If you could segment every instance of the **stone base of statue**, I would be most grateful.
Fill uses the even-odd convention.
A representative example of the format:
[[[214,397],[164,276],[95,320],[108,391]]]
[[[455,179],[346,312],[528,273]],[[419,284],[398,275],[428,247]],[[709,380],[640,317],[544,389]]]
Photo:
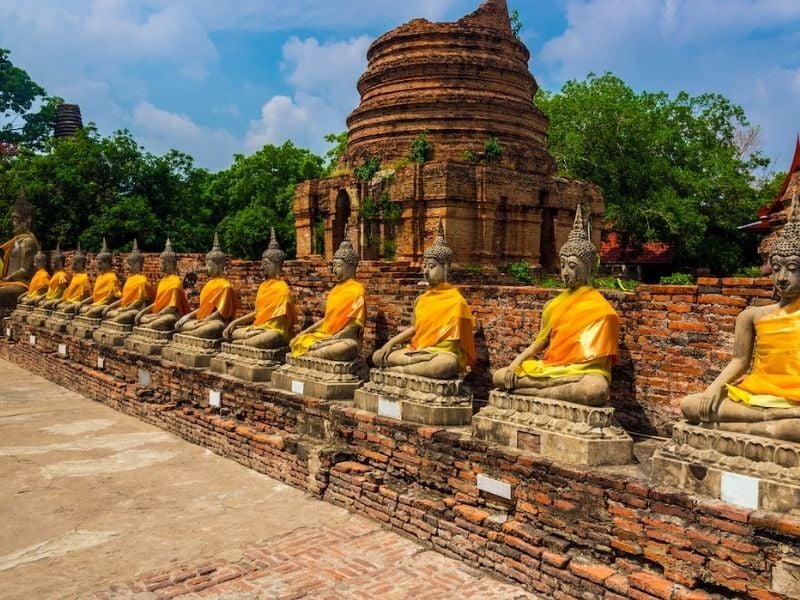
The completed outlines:
[[[104,320],[98,329],[93,332],[92,336],[95,342],[99,343],[106,346],[113,347],[123,346],[125,339],[132,333],[133,325],[114,322],[109,320]]]
[[[124,346],[126,350],[144,355],[153,356],[157,356],[161,354],[164,347],[168,345],[172,339],[175,331],[162,331],[140,326],[134,326],[130,335],[124,339]]]
[[[463,379],[444,380],[412,375],[386,369],[373,368],[370,372],[370,380],[361,388],[356,390],[354,400],[357,408],[400,420],[429,425],[460,426],[468,424],[472,418],[472,395],[463,387]]]
[[[23,323],[27,322],[28,318],[32,313],[36,306],[24,304],[18,304],[16,308],[11,312],[10,317],[14,322]]]
[[[473,437],[496,443],[539,453],[544,456],[568,463],[590,466],[627,464],[633,461],[633,440],[620,426],[614,416],[614,409],[610,407],[592,407],[564,401],[510,393],[494,389],[489,395],[489,404],[480,410],[472,419]]]
[[[288,346],[272,349],[263,349],[231,343],[223,342],[219,353],[211,359],[210,367],[212,371],[252,382],[269,382],[275,369],[282,365],[289,350]]]
[[[755,509],[795,514],[800,514],[800,444],[746,434],[713,429],[680,421],[674,425],[672,439],[657,450],[652,458],[652,478],[660,483]]]
[[[206,368],[210,367],[211,359],[219,352],[221,339],[205,339],[183,334],[175,333],[170,342],[162,349],[161,356],[167,360],[180,363],[188,367],[197,368]]]
[[[67,329],[67,325],[76,317],[73,313],[67,313],[59,311],[51,311],[50,317],[45,321],[44,326],[51,331],[58,333],[66,333]]]
[[[102,318],[92,318],[81,315],[77,315],[67,324],[66,331],[68,334],[81,339],[91,339],[94,332],[99,328],[102,323]]]
[[[46,309],[39,307],[35,307],[31,313],[27,317],[26,322],[30,325],[36,327],[44,327],[46,322],[51,316],[53,311],[50,309]]]
[[[335,361],[305,356],[295,357],[286,355],[286,364],[276,369],[272,374],[271,385],[275,388],[325,400],[352,400],[355,390],[361,386],[366,378],[368,369],[364,360],[360,357],[353,361]]]

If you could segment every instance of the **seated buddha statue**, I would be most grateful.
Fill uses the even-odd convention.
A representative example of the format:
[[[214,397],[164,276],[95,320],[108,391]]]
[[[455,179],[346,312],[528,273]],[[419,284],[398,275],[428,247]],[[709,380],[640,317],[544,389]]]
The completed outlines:
[[[204,339],[218,339],[239,308],[239,301],[235,290],[230,282],[224,276],[224,269],[225,255],[221,249],[217,234],[215,233],[212,249],[206,256],[206,264],[209,280],[201,291],[198,308],[180,318],[175,324],[175,328],[178,333]]]
[[[50,276],[46,268],[47,257],[43,251],[38,251],[34,258],[34,267],[36,270],[31,280],[25,293],[19,296],[17,303],[30,306],[37,304],[47,293]]]
[[[440,219],[438,234],[434,244],[423,253],[423,275],[430,288],[415,299],[411,326],[395,336],[373,354],[373,363],[377,366],[413,375],[439,379],[453,379],[469,365],[474,364],[475,354],[473,331],[474,321],[468,304],[456,288],[447,282],[453,252],[446,244],[443,227]]]
[[[262,271],[265,278],[257,292],[254,311],[232,321],[223,332],[223,338],[235,344],[264,349],[279,348],[287,345],[292,336],[296,320],[295,306],[291,291],[285,281],[280,278],[285,256],[276,239],[274,228],[272,228],[268,247],[262,255]]]
[[[34,273],[34,259],[39,247],[36,237],[30,232],[30,228],[33,216],[33,208],[27,200],[24,190],[20,189],[17,199],[11,211],[11,220],[13,232],[12,238],[0,245],[0,309],[11,309],[15,307],[20,296],[27,291],[30,280]]]
[[[154,296],[154,289],[142,273],[144,262],[144,256],[140,253],[137,240],[135,238],[127,260],[129,274],[122,289],[122,294],[120,298],[107,305],[102,314],[103,318],[118,323],[131,325],[134,321],[136,316],[145,306],[151,302]]]
[[[771,275],[779,299],[777,303],[747,308],[737,317],[734,332],[733,358],[705,391],[682,398],[680,406],[684,417],[692,424],[703,424],[712,428],[749,434],[800,443],[800,327],[800,207],[796,198],[790,209],[790,216],[782,232],[768,252]]]
[[[541,320],[541,328],[533,343],[515,358],[509,366],[498,370],[493,375],[493,382],[496,387],[513,393],[567,401],[588,406],[602,406],[607,402],[610,390],[611,368],[618,352],[619,318],[612,306],[590,283],[596,252],[584,225],[579,205],[568,240],[559,251],[561,275],[567,289],[544,305]]]
[[[108,307],[121,297],[122,292],[117,275],[112,271],[112,255],[108,250],[105,238],[103,238],[101,251],[96,256],[99,273],[94,285],[91,297],[82,301],[79,310],[81,315],[91,318],[101,318]]]
[[[163,251],[160,256],[160,262],[161,272],[163,276],[158,283],[154,302],[148,305],[138,312],[135,318],[135,324],[159,331],[172,331],[180,318],[191,311],[190,309],[181,278],[177,273],[177,266],[178,258],[168,237]]]
[[[82,303],[88,300],[91,301],[92,287],[85,269],[86,265],[86,256],[81,250],[79,242],[76,251],[73,256],[72,267],[72,277],[68,285],[64,291],[60,299],[47,300],[41,305],[45,308],[50,308],[56,311],[74,315],[79,309]]]
[[[291,354],[295,357],[307,356],[342,362],[355,360],[360,353],[361,335],[366,318],[365,289],[355,278],[356,269],[359,260],[345,229],[344,238],[334,255],[332,265],[332,271],[337,284],[327,295],[323,318],[301,332],[290,341]]]
[[[51,257],[51,262],[53,273],[48,281],[47,290],[45,294],[37,300],[37,304],[41,307],[46,308],[50,308],[61,301],[63,295],[69,284],[70,279],[64,269],[64,257],[60,250],[60,244],[57,244],[56,249]]]

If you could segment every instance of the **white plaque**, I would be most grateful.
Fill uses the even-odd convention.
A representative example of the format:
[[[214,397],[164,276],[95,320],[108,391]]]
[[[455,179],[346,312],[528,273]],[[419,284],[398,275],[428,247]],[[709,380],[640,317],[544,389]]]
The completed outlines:
[[[6,330],[6,337],[11,338],[12,336],[12,332],[10,327],[7,327]]]
[[[58,354],[63,357],[67,357],[67,348],[65,343],[59,343],[58,346]]]
[[[512,487],[510,483],[489,477],[481,473],[477,474],[477,487],[479,491],[483,491],[502,498],[511,499],[512,491]]]
[[[104,367],[104,357],[98,356],[97,359],[97,368],[99,369],[103,369]]]
[[[144,370],[139,368],[138,373],[138,383],[146,388],[150,385],[151,379],[149,371]]]
[[[209,405],[217,408],[221,407],[221,392],[216,390],[209,390]]]
[[[36,345],[36,336],[34,335],[30,335],[29,338],[29,344],[32,345]]]
[[[291,390],[293,393],[302,394],[304,393],[304,382],[295,380],[292,380],[291,385]]]
[[[378,398],[378,410],[377,408],[378,415],[400,420],[402,418],[401,411],[401,402],[380,396]]]
[[[759,509],[759,480],[752,477],[726,472],[722,472],[720,500],[747,508],[755,509]]]

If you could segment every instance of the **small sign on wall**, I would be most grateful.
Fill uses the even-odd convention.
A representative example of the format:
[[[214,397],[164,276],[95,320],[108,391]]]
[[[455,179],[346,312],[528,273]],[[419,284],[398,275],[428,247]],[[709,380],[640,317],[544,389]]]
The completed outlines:
[[[151,377],[149,371],[142,369],[138,369],[138,383],[144,387],[148,387],[151,382]]]
[[[36,336],[34,335],[30,335],[29,338],[29,344],[35,346],[36,344]]]
[[[221,392],[217,390],[209,390],[209,405],[213,407],[220,408],[221,406]]]
[[[64,357],[68,356],[67,355],[67,347],[65,343],[59,343],[58,346],[58,352],[59,356]]]
[[[477,486],[478,490],[506,499],[511,499],[512,493],[512,488],[510,483],[489,477],[481,473],[477,474]]]
[[[402,406],[401,403],[395,400],[381,396],[378,397],[378,406],[377,411],[378,415],[400,420],[402,416],[401,411]]]
[[[6,327],[6,337],[10,339],[12,336],[12,331],[10,327]]]
[[[721,477],[720,494],[720,498],[722,501],[741,506],[746,508],[755,509],[759,509],[759,480],[755,478],[727,472],[723,472]]]
[[[97,368],[101,370],[104,369],[104,364],[105,360],[104,357],[100,356],[98,356],[97,359]]]
[[[304,392],[304,382],[295,380],[292,380],[291,385],[291,391],[294,393],[299,394],[303,394]]]

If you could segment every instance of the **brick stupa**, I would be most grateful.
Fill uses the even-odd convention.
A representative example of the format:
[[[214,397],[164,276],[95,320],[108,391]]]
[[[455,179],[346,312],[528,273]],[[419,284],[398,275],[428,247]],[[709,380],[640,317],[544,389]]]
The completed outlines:
[[[379,37],[367,50],[368,67],[357,83],[362,102],[348,117],[348,146],[339,163],[338,176],[305,182],[299,185],[294,196],[298,258],[320,253],[329,259],[341,240],[346,221],[359,232],[358,246],[363,259],[391,256],[418,263],[426,246],[432,242],[439,216],[444,222],[455,263],[503,265],[522,259],[551,268],[557,263],[556,249],[567,240],[576,206],[580,201],[592,214],[594,242],[598,242],[603,206],[601,191],[593,185],[554,177],[554,162],[547,150],[547,118],[531,101],[538,87],[527,66],[530,53],[512,32],[506,0],[487,0],[474,12],[453,23],[434,23],[417,18]],[[424,164],[409,161],[411,142],[424,135],[431,144],[431,154]],[[360,182],[352,172],[370,158],[380,158],[380,169],[370,182]],[[387,223],[382,217],[381,203],[396,202],[401,208],[399,219]],[[485,143],[493,137],[503,146],[500,156],[483,156]]]

